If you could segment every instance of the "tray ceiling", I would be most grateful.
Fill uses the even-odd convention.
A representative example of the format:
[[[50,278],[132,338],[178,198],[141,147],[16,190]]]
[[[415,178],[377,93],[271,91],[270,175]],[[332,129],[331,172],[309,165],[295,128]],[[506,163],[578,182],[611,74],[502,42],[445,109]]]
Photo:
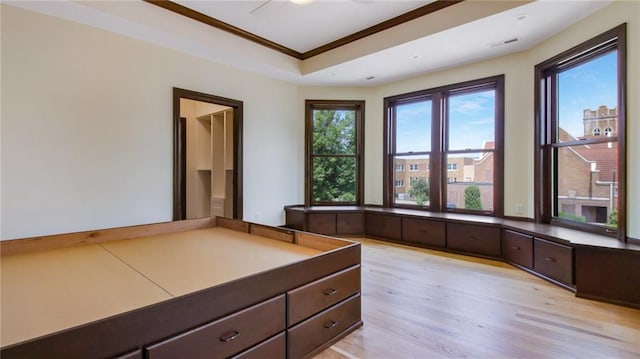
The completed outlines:
[[[452,67],[526,50],[608,5],[612,0],[572,1],[565,0],[511,1],[466,0],[302,60],[204,23],[147,2],[113,1],[3,1],[3,3],[89,25],[259,74],[302,85],[345,86],[374,86]],[[210,18],[215,19],[299,53],[304,53],[346,36],[423,7],[434,5],[434,1],[315,0],[305,6],[282,0],[260,1],[179,1],[174,3]]]

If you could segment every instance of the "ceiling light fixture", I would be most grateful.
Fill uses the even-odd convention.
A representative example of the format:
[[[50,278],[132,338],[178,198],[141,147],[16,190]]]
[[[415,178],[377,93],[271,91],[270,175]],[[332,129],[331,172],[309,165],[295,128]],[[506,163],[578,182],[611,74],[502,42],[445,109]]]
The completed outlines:
[[[292,3],[299,5],[305,5],[309,4],[314,0],[288,0]]]

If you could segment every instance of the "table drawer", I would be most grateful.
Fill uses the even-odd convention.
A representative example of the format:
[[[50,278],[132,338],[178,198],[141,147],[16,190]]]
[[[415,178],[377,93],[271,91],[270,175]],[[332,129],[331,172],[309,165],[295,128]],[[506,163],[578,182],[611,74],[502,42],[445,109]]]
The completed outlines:
[[[543,275],[568,285],[574,284],[573,265],[573,248],[571,247],[552,242],[537,238],[534,238],[534,270]]]
[[[225,358],[240,352],[284,330],[285,326],[285,295],[281,295],[200,327],[168,339],[147,348],[147,359],[165,358]]]
[[[502,243],[502,252],[503,256],[507,262],[520,265],[533,270],[533,238],[532,236],[508,230],[503,230]]]
[[[357,265],[318,280],[288,292],[288,325],[290,326],[299,322],[327,308],[360,291],[361,283],[361,275],[360,266]]]
[[[454,250],[469,253],[474,253],[494,257],[501,257],[501,247],[500,228],[494,227],[456,223],[447,223],[447,247]]]
[[[271,358],[275,359],[279,358],[286,359],[286,332],[281,333],[237,355],[232,357],[232,359],[260,359]]]
[[[446,243],[445,232],[445,223],[443,222],[419,219],[403,218],[402,221],[402,238],[404,241],[423,244],[431,246],[441,247],[445,247]]]
[[[288,330],[288,353],[290,359],[302,358],[352,326],[361,320],[361,296],[358,294],[323,312],[303,322]]]

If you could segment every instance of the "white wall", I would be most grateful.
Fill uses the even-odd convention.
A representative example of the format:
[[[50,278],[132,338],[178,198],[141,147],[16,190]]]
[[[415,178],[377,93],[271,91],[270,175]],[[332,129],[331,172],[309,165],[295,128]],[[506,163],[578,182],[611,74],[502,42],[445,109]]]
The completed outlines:
[[[2,203],[2,239],[7,239],[118,226],[166,221],[172,219],[172,87],[179,87],[244,101],[244,218],[270,224],[282,224],[282,206],[298,201],[291,189],[297,186],[297,112],[291,104],[297,97],[297,86],[235,69],[90,27],[2,5],[2,125],[1,129]],[[275,157],[287,165],[274,171],[272,161]]]

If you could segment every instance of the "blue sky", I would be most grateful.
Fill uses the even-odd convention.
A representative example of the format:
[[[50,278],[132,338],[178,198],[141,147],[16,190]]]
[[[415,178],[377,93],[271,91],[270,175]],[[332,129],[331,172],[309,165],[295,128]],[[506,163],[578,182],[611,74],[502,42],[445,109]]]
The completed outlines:
[[[602,104],[611,108],[616,107],[617,94],[616,89],[616,52],[612,52],[586,63],[560,73],[559,95],[560,99],[559,112],[561,126],[566,129],[575,136],[582,136],[584,131],[582,122],[583,110],[587,108],[594,110]],[[484,141],[492,141],[494,137],[494,90],[454,96],[450,97],[449,109],[450,107],[449,149],[481,149]],[[413,151],[430,151],[431,101],[397,105],[396,145],[398,153]]]
[[[484,141],[492,141],[494,137],[494,91],[483,91],[470,94],[450,96],[450,108],[449,149],[465,149],[469,148],[482,149]],[[430,142],[429,131],[431,123],[431,101],[420,102],[397,106],[397,122],[396,126],[397,142],[397,152],[422,151],[430,151]]]
[[[613,109],[617,104],[617,68],[616,64],[617,58],[617,52],[611,52],[589,62],[562,72],[559,76],[559,112],[560,126],[576,137],[580,137],[584,135],[583,121],[582,123],[584,109],[589,108],[595,111],[601,104]]]

